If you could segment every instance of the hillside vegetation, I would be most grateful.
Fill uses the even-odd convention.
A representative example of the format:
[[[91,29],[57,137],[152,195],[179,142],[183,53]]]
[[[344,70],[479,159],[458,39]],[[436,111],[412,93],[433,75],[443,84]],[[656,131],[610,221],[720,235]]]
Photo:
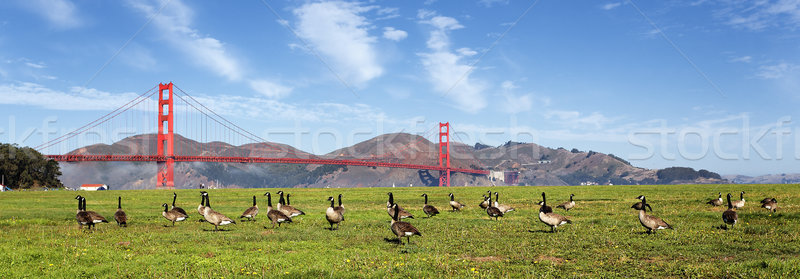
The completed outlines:
[[[413,277],[535,278],[592,276],[599,277],[758,277],[769,278],[796,277],[800,272],[800,206],[800,185],[683,185],[679,186],[483,187],[424,188],[282,189],[292,194],[292,205],[306,212],[293,223],[274,229],[267,229],[265,190],[274,193],[277,189],[209,190],[213,209],[234,218],[250,206],[253,194],[257,196],[262,211],[255,222],[243,222],[223,227],[226,231],[215,232],[210,224],[196,222],[199,217],[195,209],[201,199],[197,190],[178,190],[178,205],[189,211],[190,219],[173,227],[160,215],[162,203],[171,203],[172,191],[117,191],[83,192],[61,191],[0,193],[0,257],[2,278],[77,277],[189,278],[338,277]],[[387,191],[393,191],[396,202],[416,216],[410,222],[421,231],[422,237],[412,237],[410,245],[398,245],[390,229],[389,217],[385,209]],[[719,193],[737,193],[745,190],[746,206],[739,211],[740,221],[733,230],[719,230],[723,208],[704,204]],[[639,194],[646,195],[656,214],[676,228],[648,235],[639,223],[636,211],[629,208]],[[88,209],[104,215],[113,223],[98,225],[97,232],[79,231],[75,219],[77,193],[86,196]],[[573,222],[553,233],[536,218],[541,191],[547,192],[549,204],[559,213],[570,217]],[[500,191],[500,202],[517,208],[498,221],[491,220],[477,206],[486,190]],[[345,220],[338,231],[329,231],[323,214],[329,204],[326,197],[344,194]],[[130,219],[128,228],[117,227],[112,220],[117,196],[123,196],[122,204]],[[431,218],[423,218],[421,193],[430,194],[430,201],[443,213]],[[760,209],[757,201],[765,197],[775,197],[781,207],[776,214]],[[450,213],[447,204],[449,191],[468,206],[461,212]],[[554,206],[568,199],[570,192],[575,194],[576,207],[566,213]]]

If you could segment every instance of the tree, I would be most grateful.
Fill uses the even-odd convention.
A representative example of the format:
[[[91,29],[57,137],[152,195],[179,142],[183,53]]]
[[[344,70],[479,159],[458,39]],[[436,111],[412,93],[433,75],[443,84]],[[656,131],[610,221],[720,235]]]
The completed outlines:
[[[57,162],[50,160],[34,149],[27,147],[20,147],[14,144],[0,144],[0,175],[5,176],[6,186],[13,189],[28,189],[34,187],[64,187],[58,178],[62,174],[59,166]]]

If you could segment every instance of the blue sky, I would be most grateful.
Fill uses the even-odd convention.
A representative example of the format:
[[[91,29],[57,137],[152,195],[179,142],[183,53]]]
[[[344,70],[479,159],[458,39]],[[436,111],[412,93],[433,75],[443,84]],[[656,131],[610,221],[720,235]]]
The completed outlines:
[[[159,83],[171,81],[235,123],[263,137],[319,154],[388,132],[422,133],[440,121],[450,121],[463,142],[498,145],[510,140],[612,153],[643,167],[691,166],[728,174],[800,173],[800,131],[797,107],[800,102],[800,0],[761,1],[490,1],[154,1],[0,1],[0,141],[35,146],[42,142],[43,121],[62,134],[97,118]]]

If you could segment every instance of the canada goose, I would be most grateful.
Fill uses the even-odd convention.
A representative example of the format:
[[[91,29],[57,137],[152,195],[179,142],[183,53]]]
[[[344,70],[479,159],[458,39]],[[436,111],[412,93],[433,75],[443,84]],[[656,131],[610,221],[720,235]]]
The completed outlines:
[[[205,197],[205,203],[204,211],[203,215],[206,221],[214,225],[215,227],[215,231],[219,231],[218,226],[222,225],[235,224],[235,221],[220,213],[212,209],[210,205],[210,198],[206,192]]]
[[[181,213],[174,208],[170,210],[168,210],[168,204],[165,203],[161,205],[164,209],[162,213],[162,216],[168,220],[172,222],[172,226],[174,227],[175,226],[175,222],[178,222],[183,221],[188,218],[188,215]]]
[[[708,204],[714,206],[719,206],[723,204],[723,201],[721,195],[721,191],[720,193],[719,191],[718,196],[719,194],[718,199],[713,199],[709,200],[706,204]]]
[[[439,211],[433,206],[428,204],[428,196],[427,194],[423,194],[420,196],[424,197],[424,202],[423,211],[428,217],[429,218],[438,214],[439,214]]]
[[[558,205],[557,208],[561,208],[565,210],[565,211],[569,211],[571,209],[575,206],[575,203],[573,199],[574,195],[575,194],[570,194],[570,200],[561,204]]]
[[[240,217],[241,218],[247,218],[251,221],[255,221],[256,214],[257,216],[259,212],[259,209],[256,203],[256,197],[254,194],[253,199],[253,206],[250,207],[245,210]]]
[[[173,200],[171,210],[173,209],[182,214],[187,216],[188,219],[188,213],[183,209],[179,207],[176,207],[176,202],[177,196],[175,192],[173,192]]]
[[[122,226],[127,227],[127,214],[122,210],[121,205],[121,197],[118,197],[118,208],[114,215],[114,218],[118,225],[118,226]]]
[[[738,214],[735,209],[731,201],[731,196],[732,196],[729,192],[727,195],[728,209],[722,213],[722,219],[726,226],[723,228],[727,229],[727,225],[731,225],[731,228],[735,227],[734,226],[738,221]]]
[[[395,214],[395,209],[394,205],[396,205],[393,198],[393,194],[391,192],[387,192],[388,196],[389,196],[387,204],[387,212],[392,218]],[[396,207],[399,212],[398,214],[401,219],[408,218],[414,218],[413,215],[404,210],[403,208],[398,205]]]
[[[776,212],[777,208],[777,200],[774,198],[770,198],[770,200],[766,202],[762,203],[762,205],[761,207],[766,209],[769,211]]]
[[[337,211],[337,207],[333,206],[335,201],[333,197],[329,197],[327,201],[330,201],[330,207],[326,209],[326,219],[329,223],[331,227],[330,226],[330,230],[334,230],[332,225],[336,224],[336,229],[338,230],[340,221],[344,221],[343,210],[338,210]],[[338,208],[342,209],[344,208],[339,207]]]
[[[78,202],[78,207],[76,215],[76,221],[77,221],[79,225],[79,229],[82,229],[84,225],[88,225],[92,224],[91,216],[83,209],[82,198],[83,197],[79,195],[74,198],[79,201]],[[86,227],[89,228],[91,227]]]
[[[93,211],[87,211],[86,208],[86,198],[84,197],[79,197],[82,202],[82,206],[83,212],[88,215],[90,222],[88,222],[88,229],[91,229],[95,227],[95,224],[100,223],[108,223],[108,222],[104,217],[97,213]]]
[[[499,201],[499,196],[498,192],[494,192],[495,196],[494,206],[496,207],[504,213],[504,214],[509,212],[514,211],[514,208],[510,206],[504,204],[500,204]]]
[[[400,217],[399,212],[402,211],[396,203],[390,207],[393,208],[394,215],[392,216],[391,227],[392,232],[398,237],[398,244],[402,244],[402,237],[406,237],[410,245],[410,237],[414,235],[423,236],[412,224],[406,222],[400,221]]]
[[[487,195],[483,195],[483,200],[479,205],[481,209],[485,209],[489,207],[489,203],[487,199]],[[487,191],[488,195],[491,196],[491,191]]]
[[[639,220],[643,227],[647,228],[647,233],[650,234],[656,230],[667,229],[673,229],[672,226],[667,223],[660,218],[650,215],[646,214],[646,210],[645,207],[649,207],[644,196],[640,196],[642,197],[642,209],[639,210]],[[652,212],[652,208],[650,206],[651,210]]]
[[[450,201],[449,203],[452,208],[451,212],[456,211],[460,211],[460,209],[464,207],[464,204],[461,203],[454,200],[454,195],[451,193],[449,193]]]
[[[284,196],[284,192],[283,191],[279,191],[276,193],[280,195],[280,197],[279,202],[277,206],[277,209],[286,215],[293,218],[294,217],[301,215],[305,215],[305,213],[304,212],[294,208],[295,207],[290,206],[288,202],[285,203]],[[288,193],[287,196],[287,200],[285,201],[288,201]]]
[[[743,197],[744,191],[740,192],[740,200],[734,201],[732,201],[732,204],[734,208],[743,208],[745,205],[745,200]]]
[[[504,215],[503,211],[502,211],[496,207],[492,204],[491,195],[489,195],[486,199],[489,205],[486,209],[487,214],[490,218],[495,218],[497,221],[499,217],[503,217]]]
[[[274,229],[276,224],[277,224],[279,228],[281,224],[285,222],[287,223],[291,223],[292,219],[288,216],[282,212],[278,210],[274,210],[272,206],[271,199],[271,194],[268,192],[264,195],[268,197],[268,200],[267,215],[273,225],[272,229]]]
[[[643,206],[646,206],[641,202],[637,202],[630,207],[637,210],[639,210],[643,209]],[[645,196],[641,195],[637,197],[636,198],[636,199],[643,200]],[[652,210],[652,208],[647,205],[650,209],[651,212]]]
[[[557,214],[553,213],[551,208],[546,205],[546,197],[544,191],[542,194],[542,200],[538,215],[541,222],[551,227],[551,232],[555,232],[557,227],[561,225],[572,223],[567,217]]]

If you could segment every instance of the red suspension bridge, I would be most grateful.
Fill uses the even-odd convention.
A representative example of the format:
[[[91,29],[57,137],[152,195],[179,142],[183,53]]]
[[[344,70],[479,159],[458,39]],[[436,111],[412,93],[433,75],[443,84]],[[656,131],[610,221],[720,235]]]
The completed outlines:
[[[116,150],[112,147],[103,154],[85,154],[79,151],[60,155],[45,155],[51,159],[64,162],[94,162],[115,161],[138,162],[156,162],[158,167],[156,175],[156,188],[174,188],[174,167],[176,162],[262,163],[339,165],[414,169],[439,171],[439,186],[450,186],[451,172],[486,175],[489,171],[477,169],[480,165],[473,157],[470,168],[457,168],[450,165],[451,146],[450,142],[451,128],[449,123],[438,123],[438,131],[433,134],[438,136],[438,165],[409,164],[397,163],[399,154],[421,141],[425,136],[383,154],[372,154],[366,158],[326,158],[301,152],[289,147],[271,143],[227,120],[172,83],[156,86],[109,113],[73,131],[34,147],[44,154],[62,153],[66,150],[76,150],[95,141],[103,141],[103,137],[111,131],[121,134],[155,133],[155,149],[147,148],[153,144],[147,141],[141,150]],[[176,125],[175,113],[183,109],[183,125]],[[244,152],[231,147],[246,143],[250,151]],[[176,133],[179,137],[192,138],[198,141],[176,141]],[[175,96],[182,102],[176,106]],[[159,98],[152,100],[157,92]],[[62,152],[50,152],[55,149]]]

